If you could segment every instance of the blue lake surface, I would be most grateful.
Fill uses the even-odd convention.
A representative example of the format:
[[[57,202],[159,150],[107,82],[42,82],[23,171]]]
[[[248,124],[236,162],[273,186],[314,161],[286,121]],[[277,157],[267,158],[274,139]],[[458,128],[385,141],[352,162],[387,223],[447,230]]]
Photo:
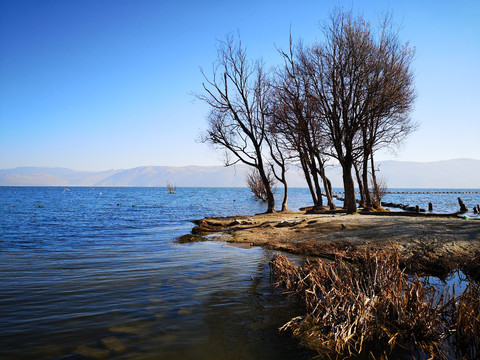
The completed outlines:
[[[180,245],[174,242],[177,237],[190,232],[193,220],[208,216],[219,216],[252,214],[265,211],[267,205],[252,198],[248,188],[178,188],[175,194],[168,194],[165,188],[0,187],[0,359],[307,359],[315,355],[301,347],[287,334],[278,333],[278,327],[303,311],[298,303],[279,294],[270,284],[268,262],[275,252],[259,248],[241,248],[222,243],[206,242]],[[458,210],[457,195],[471,208],[480,202],[480,194],[431,194],[437,212],[452,212]],[[311,203],[307,189],[291,189],[288,208],[295,209]],[[385,201],[406,202],[400,193]]]

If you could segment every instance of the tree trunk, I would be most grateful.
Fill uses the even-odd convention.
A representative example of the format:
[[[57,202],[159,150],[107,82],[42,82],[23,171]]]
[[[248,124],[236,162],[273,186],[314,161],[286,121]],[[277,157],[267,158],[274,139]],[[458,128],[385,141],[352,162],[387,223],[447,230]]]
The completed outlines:
[[[284,195],[282,203],[281,211],[287,211],[288,191],[288,186],[286,178],[286,169],[284,164],[282,167],[281,165],[281,178],[277,177],[278,180],[283,184],[284,188]]]
[[[330,210],[334,210],[336,208],[334,203],[333,202],[333,196],[331,183],[327,176],[326,177],[325,170],[323,164],[319,162],[319,172],[324,184],[325,192],[325,194],[327,198],[327,203],[329,207]]]
[[[345,194],[344,195],[344,209],[349,213],[355,213],[357,209],[356,205],[356,201],[354,183],[352,173],[353,160],[349,160],[342,163],[343,176],[343,182]]]
[[[315,193],[308,169],[304,159],[302,157],[300,160],[306,181],[310,191],[314,205],[314,207],[317,202],[317,197]]]
[[[323,179],[326,193],[328,205],[330,210],[335,210],[336,207],[333,201],[333,197],[332,186],[330,180],[326,176],[324,173]]]
[[[320,210],[323,208],[323,201],[322,197],[321,188],[318,177],[316,165],[314,160],[312,159],[309,163],[310,171],[311,175],[313,178],[315,187],[315,191],[317,195],[317,203],[314,204],[315,209]]]
[[[363,181],[364,190],[366,207],[371,208],[373,207],[373,204],[369,187],[368,172],[368,161],[369,157],[368,153],[364,154],[364,155],[362,167],[363,167],[362,171]]]
[[[377,182],[374,164],[374,160],[372,155],[370,159],[371,161],[372,183],[372,185],[374,193],[375,201],[373,205],[374,207],[379,208],[381,207],[381,202],[379,190]]]
[[[267,209],[266,213],[274,213],[275,211],[275,202],[273,192],[269,183],[267,187],[266,185],[267,201]]]
[[[366,206],[364,191],[363,184],[358,167],[358,165],[355,161],[354,164],[353,164],[357,180],[360,193],[360,202],[359,206],[365,208]]]
[[[260,149],[256,149],[256,153],[258,154],[257,162],[257,168],[264,184],[267,198],[267,209],[266,213],[274,213],[275,211],[275,201],[273,193],[270,182],[268,178],[264,168],[263,159],[262,160]]]
[[[284,198],[283,198],[281,211],[287,211],[288,192],[288,186],[286,181],[283,183],[284,187]],[[284,176],[283,177],[284,179]]]
[[[327,203],[329,207],[330,210],[334,210],[336,208],[333,202],[333,196],[331,183],[325,173],[325,168],[320,156],[317,151],[317,153],[315,153],[315,157],[319,165],[318,170],[318,172],[323,182],[325,190],[325,194],[327,198]]]

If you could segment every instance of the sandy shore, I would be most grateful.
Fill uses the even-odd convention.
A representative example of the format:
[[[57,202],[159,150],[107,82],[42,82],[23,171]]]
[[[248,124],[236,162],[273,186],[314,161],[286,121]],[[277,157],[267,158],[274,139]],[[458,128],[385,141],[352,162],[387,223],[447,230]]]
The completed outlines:
[[[233,242],[249,246],[260,246],[306,255],[330,258],[339,254],[344,254],[367,247],[374,248],[382,248],[396,243],[403,254],[439,259],[453,263],[458,263],[476,258],[480,252],[480,221],[451,217],[417,216],[403,216],[391,214],[387,216],[357,214],[349,215],[340,213],[332,214],[306,214],[302,212],[279,213],[219,218],[207,218],[196,221],[197,226],[193,228],[192,235],[181,237],[178,241],[193,241],[204,240],[207,234],[207,240]]]

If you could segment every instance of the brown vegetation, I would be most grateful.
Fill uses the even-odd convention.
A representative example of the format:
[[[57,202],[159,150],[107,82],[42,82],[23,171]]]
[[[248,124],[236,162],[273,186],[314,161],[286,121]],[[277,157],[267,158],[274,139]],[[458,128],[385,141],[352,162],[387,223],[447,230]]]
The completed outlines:
[[[399,346],[437,358],[447,358],[446,346],[448,341],[458,356],[473,360],[478,353],[480,341],[480,289],[478,284],[471,283],[458,299],[447,288],[437,289],[425,283],[416,275],[411,280],[401,267],[402,260],[398,247],[373,251],[369,249],[356,253],[354,266],[338,256],[333,262],[322,260],[307,261],[303,266],[293,266],[284,255],[277,255],[270,261],[271,271],[278,286],[282,286],[288,293],[300,295],[304,299],[306,307],[306,315],[294,318],[282,327],[283,330],[290,329],[296,337],[300,338],[304,345],[315,350],[320,354],[335,358],[346,358],[368,352],[374,357],[388,358],[388,353]],[[380,353],[374,354],[377,349],[381,349]]]

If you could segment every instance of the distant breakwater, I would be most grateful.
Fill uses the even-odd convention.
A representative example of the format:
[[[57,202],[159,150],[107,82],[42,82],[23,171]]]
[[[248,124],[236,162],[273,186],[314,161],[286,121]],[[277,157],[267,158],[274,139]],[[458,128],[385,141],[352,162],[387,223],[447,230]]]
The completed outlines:
[[[386,194],[480,194],[480,191],[387,191]]]
[[[407,212],[427,212],[427,210],[418,205],[421,204],[428,205],[428,212],[432,213],[435,205],[437,211],[441,213],[462,214],[469,212],[469,206],[472,210],[470,215],[476,215],[480,214],[480,196],[479,198],[480,190],[476,189],[394,189],[385,192],[385,196],[381,203],[382,207],[387,208],[400,209]],[[344,191],[337,191],[333,193],[335,198],[339,201],[343,201]],[[455,208],[456,202],[460,208]],[[356,201],[360,204],[359,200]]]
[[[388,191],[384,194],[480,194],[480,191]],[[344,192],[342,191],[337,191],[332,193],[335,195],[344,194]]]

